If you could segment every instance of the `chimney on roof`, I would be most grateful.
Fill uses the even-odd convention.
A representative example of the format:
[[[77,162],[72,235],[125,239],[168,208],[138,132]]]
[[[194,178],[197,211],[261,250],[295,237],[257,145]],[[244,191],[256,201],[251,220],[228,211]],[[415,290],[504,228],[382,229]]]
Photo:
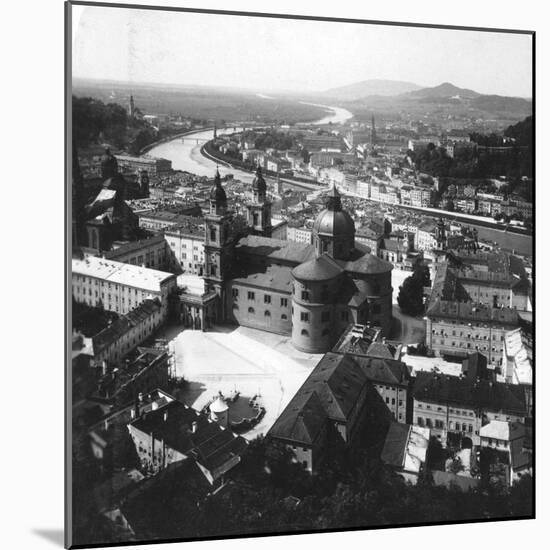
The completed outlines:
[[[165,410],[163,416],[163,421],[166,422],[168,418],[168,412],[169,411]],[[158,405],[157,406],[158,408]]]
[[[197,421],[193,421],[191,427],[191,431],[192,433],[196,433],[197,431],[198,425]]]
[[[143,394],[141,391],[138,395],[138,402],[141,403],[143,402]]]

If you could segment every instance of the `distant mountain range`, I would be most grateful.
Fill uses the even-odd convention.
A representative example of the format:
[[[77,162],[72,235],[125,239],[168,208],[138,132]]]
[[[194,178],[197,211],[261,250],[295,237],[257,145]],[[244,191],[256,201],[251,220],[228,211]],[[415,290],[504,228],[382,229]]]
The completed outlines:
[[[422,89],[419,85],[410,82],[391,80],[367,80],[340,87],[330,89],[320,92],[322,96],[348,101],[352,101],[375,95],[378,96],[393,96]]]
[[[328,101],[329,99],[338,100],[348,105],[353,112],[353,106],[361,108],[367,107],[384,109],[407,108],[415,111],[425,109],[426,105],[440,106],[444,105],[456,111],[473,110],[478,110],[492,115],[508,113],[514,117],[528,116],[532,111],[532,100],[523,98],[506,96],[483,94],[470,89],[458,87],[448,82],[432,87],[422,87],[410,82],[387,80],[367,80],[343,87],[330,89],[322,92],[322,97]]]
[[[425,99],[425,98],[436,99],[473,99],[479,97],[481,94],[472,90],[458,87],[448,82],[446,82],[434,87],[423,88],[411,91],[406,94],[407,96]]]

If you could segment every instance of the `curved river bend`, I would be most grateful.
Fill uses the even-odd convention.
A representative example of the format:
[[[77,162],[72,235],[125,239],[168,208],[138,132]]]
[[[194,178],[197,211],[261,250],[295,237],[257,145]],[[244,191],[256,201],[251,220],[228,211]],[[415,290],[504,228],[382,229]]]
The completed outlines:
[[[151,156],[164,158],[172,161],[173,169],[185,171],[201,176],[212,177],[217,165],[221,175],[232,174],[235,178],[247,183],[251,183],[254,177],[253,173],[246,172],[235,168],[218,165],[213,161],[203,156],[200,151],[202,143],[193,143],[193,138],[201,140],[213,140],[213,130],[202,130],[195,133],[187,134],[183,142],[181,137],[158,145],[150,149],[147,154]],[[321,125],[331,123],[336,124],[341,123],[353,117],[352,113],[342,108],[303,102],[301,103],[308,104],[324,108],[327,112],[327,116],[310,124]],[[233,133],[234,129],[218,129],[218,135]]]

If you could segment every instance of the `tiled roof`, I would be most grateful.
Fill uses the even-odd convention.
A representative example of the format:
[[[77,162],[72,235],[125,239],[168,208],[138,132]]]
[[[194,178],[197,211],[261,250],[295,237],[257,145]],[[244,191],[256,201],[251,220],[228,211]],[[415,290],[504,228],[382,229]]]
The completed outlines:
[[[257,256],[267,257],[274,261],[284,261],[290,263],[299,264],[309,260],[314,257],[314,249],[312,245],[290,241],[275,239],[260,236],[250,235],[239,240],[235,248],[238,254],[247,254]]]
[[[354,356],[353,359],[361,368],[366,377],[373,382],[404,386],[408,384],[410,377],[409,369],[406,364],[401,361],[390,358],[369,357],[359,356]]]
[[[185,455],[191,455],[201,464],[210,470],[215,470],[233,457],[242,454],[246,447],[246,442],[241,436],[236,436],[229,430],[223,430],[216,422],[210,422],[207,416],[178,401],[172,401],[139,417],[131,423],[133,427],[147,434],[153,433],[155,437],[164,441],[167,446]],[[192,432],[192,424],[196,422],[196,431]]]
[[[319,431],[322,427],[313,421],[314,417],[322,418],[321,409],[331,421],[346,423],[367,381],[365,376],[360,368],[351,357],[344,355],[328,352],[321,360],[276,421],[269,432],[270,436],[305,444],[311,444],[311,436]]]
[[[476,382],[453,376],[421,371],[417,373],[413,389],[413,395],[416,400],[447,404],[451,404],[485,410],[506,412],[522,416],[526,415],[525,395],[521,386],[483,380]]]
[[[334,260],[347,272],[362,274],[369,274],[390,273],[394,266],[389,262],[385,261],[370,253],[370,249],[361,243],[355,242],[355,248],[350,259],[346,261],[344,260]]]
[[[335,260],[325,253],[321,256],[299,265],[292,270],[292,275],[297,279],[304,281],[324,281],[336,278],[344,272],[344,271]]]
[[[161,284],[166,280],[175,276],[173,274],[157,270],[114,261],[96,257],[90,256],[82,260],[78,259],[72,259],[72,272],[73,276],[80,275],[102,279],[108,282],[134,287],[154,292],[160,292]]]
[[[383,462],[394,467],[403,467],[405,460],[405,455],[410,429],[410,425],[396,422],[391,422],[385,441],[383,449],[380,457]]]
[[[142,249],[164,242],[164,235],[160,234],[146,239],[128,242],[121,246],[105,253],[104,257],[111,260],[115,260],[119,257],[132,252]]]
[[[232,279],[233,283],[261,288],[265,290],[271,289],[282,292],[291,293],[293,280],[290,267],[284,266],[271,265],[266,267],[261,271],[256,269],[252,266],[248,266],[248,272]]]
[[[445,301],[438,299],[431,303],[427,311],[427,316],[432,318],[437,317],[459,320],[463,322],[476,322],[489,323],[499,325],[507,325],[511,327],[516,327],[519,323],[519,317],[517,311],[513,309],[503,308],[496,308],[485,305],[481,305],[471,302],[465,302]]]
[[[92,338],[94,354],[97,355],[101,350],[110,345],[119,339],[133,328],[159,311],[161,307],[157,300],[146,299],[141,304],[131,311],[116,320]]]

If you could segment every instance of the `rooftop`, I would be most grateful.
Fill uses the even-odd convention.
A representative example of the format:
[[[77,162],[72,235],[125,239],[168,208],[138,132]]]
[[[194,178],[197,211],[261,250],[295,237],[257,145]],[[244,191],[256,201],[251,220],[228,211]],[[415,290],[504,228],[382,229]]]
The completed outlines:
[[[270,288],[276,291],[288,293],[292,293],[292,283],[293,281],[291,268],[287,266],[270,265],[264,268],[264,271],[255,270],[253,266],[249,266],[249,273],[241,274],[240,276],[233,278],[233,282],[241,284],[265,289]]]
[[[437,403],[451,404],[478,409],[494,411],[502,411],[523,416],[527,415],[524,391],[520,386],[483,380],[475,382],[460,377],[438,374],[431,372],[418,372],[413,387],[413,395],[415,400]]]
[[[97,355],[103,349],[119,339],[126,333],[152,315],[160,310],[160,305],[157,300],[145,299],[139,306],[117,319],[104,329],[92,338],[94,354]]]
[[[381,460],[387,464],[397,468],[401,468],[406,471],[419,474],[422,464],[426,462],[426,458],[430,436],[430,429],[396,422],[391,422],[381,455]]]
[[[84,259],[72,259],[72,276],[79,275],[100,279],[117,284],[138,288],[157,293],[160,292],[162,283],[175,276],[173,274],[156,270],[123,263],[101,258],[91,256]]]
[[[104,254],[104,258],[114,260],[119,257],[132,252],[140,250],[159,243],[164,242],[164,236],[160,234],[145,239],[134,241],[129,242],[122,245],[114,249],[109,251]]]
[[[243,438],[234,434],[231,430],[223,429],[215,422],[210,421],[207,416],[186,405],[179,401],[172,401],[156,409],[143,414],[131,423],[132,427],[146,434],[154,434],[156,438],[162,439],[167,446],[185,455],[191,456],[210,471],[217,470],[230,460],[244,452],[247,444]]]
[[[367,381],[363,371],[351,357],[330,352],[325,354],[274,424],[269,432],[270,436],[282,439],[299,442],[310,445],[323,428],[326,418],[339,422],[347,422]]]
[[[292,270],[292,275],[297,279],[311,281],[326,281],[337,277],[344,272],[343,268],[331,257],[327,253],[299,265]]]
[[[249,235],[239,240],[235,248],[237,253],[266,257],[274,261],[284,261],[289,263],[300,264],[314,257],[314,249],[312,245],[301,243],[252,235]]]

